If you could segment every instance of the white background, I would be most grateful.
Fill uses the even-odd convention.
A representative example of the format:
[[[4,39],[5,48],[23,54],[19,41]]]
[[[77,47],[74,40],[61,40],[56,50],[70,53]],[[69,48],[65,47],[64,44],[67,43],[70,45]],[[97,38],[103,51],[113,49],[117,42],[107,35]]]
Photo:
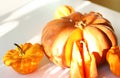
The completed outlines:
[[[0,0],[0,16],[1,16],[9,12],[21,7],[22,6],[30,2],[31,1],[33,0]]]

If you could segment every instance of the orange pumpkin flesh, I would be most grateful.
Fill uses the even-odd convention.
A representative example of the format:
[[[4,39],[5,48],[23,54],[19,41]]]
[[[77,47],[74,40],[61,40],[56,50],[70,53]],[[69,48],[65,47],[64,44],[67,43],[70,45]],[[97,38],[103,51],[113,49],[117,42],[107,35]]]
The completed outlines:
[[[84,71],[84,67],[83,62],[82,55],[78,46],[76,42],[73,42],[73,45],[72,54],[73,52],[72,57],[70,69],[70,78],[85,78],[84,75],[85,74]]]
[[[78,69],[77,68],[82,69],[84,70],[79,70],[79,73],[81,72],[83,71],[85,72],[84,74],[85,78],[94,77],[98,76],[97,75],[97,71],[96,66],[104,62],[106,57],[105,57],[107,52],[110,48],[112,46],[116,46],[117,44],[117,39],[113,29],[109,21],[104,18],[103,17],[101,14],[93,12],[91,12],[87,14],[82,14],[78,12],[75,12],[68,16],[63,18],[54,20],[49,22],[45,27],[43,30],[41,41],[44,48],[46,54],[49,58],[51,61],[60,66],[65,67],[71,67],[70,71],[71,70],[75,71],[76,69],[78,72]],[[79,64],[76,65],[74,64],[76,63],[80,63],[77,60],[79,60],[78,58],[76,61],[71,61],[75,59],[73,56],[74,51],[72,51],[74,42],[77,42],[77,47],[80,49],[79,54],[82,54],[78,57],[81,58],[82,58],[83,61],[80,66]],[[74,67],[73,69],[74,65],[77,66],[75,69]],[[81,66],[83,63],[83,68]],[[80,42],[82,42],[82,46],[81,44]],[[84,43],[84,47],[83,45]]]
[[[41,40],[42,40],[41,42],[45,42],[45,44],[43,43],[42,44],[44,48],[45,52],[45,53],[48,57],[49,59],[55,61],[53,62],[59,65],[63,66],[62,63],[61,54],[62,56],[62,49],[63,49],[69,35],[72,31],[72,30],[76,29],[73,27],[74,23],[69,21],[68,19],[62,19],[60,20],[56,19],[58,20],[53,20],[53,22],[49,22],[47,26],[43,29],[43,34]],[[51,57],[51,56],[55,56],[56,57]],[[69,22],[71,23],[66,23]],[[59,35],[56,35],[57,34]]]
[[[64,55],[65,58],[63,59],[65,63],[64,64],[66,63],[67,64],[65,65],[70,67],[71,59],[72,52],[72,48],[74,46],[72,46],[74,41],[82,40],[82,34],[81,36],[82,32],[80,29],[77,28],[75,29],[71,32],[71,34],[68,39],[66,43]]]

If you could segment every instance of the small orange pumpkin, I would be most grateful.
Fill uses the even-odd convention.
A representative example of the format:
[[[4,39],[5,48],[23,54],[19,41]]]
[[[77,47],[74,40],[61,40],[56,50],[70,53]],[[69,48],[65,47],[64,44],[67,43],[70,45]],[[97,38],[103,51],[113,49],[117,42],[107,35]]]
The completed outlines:
[[[111,47],[109,51],[107,53],[106,58],[109,65],[110,69],[112,72],[113,73],[118,76],[120,77],[120,46],[113,46],[115,47]]]
[[[74,10],[71,6],[65,5],[58,7],[55,12],[54,17],[56,19],[58,19],[62,17],[67,16],[74,12]]]
[[[36,70],[37,69],[41,59],[43,56],[43,47],[39,44],[37,43],[33,45],[30,43],[24,43],[26,44],[22,44],[20,47],[18,44],[14,44],[18,47],[16,49],[12,49],[10,50],[4,55],[3,60],[4,64],[8,66],[12,66],[13,69],[18,72],[22,74],[27,74],[32,72]]]

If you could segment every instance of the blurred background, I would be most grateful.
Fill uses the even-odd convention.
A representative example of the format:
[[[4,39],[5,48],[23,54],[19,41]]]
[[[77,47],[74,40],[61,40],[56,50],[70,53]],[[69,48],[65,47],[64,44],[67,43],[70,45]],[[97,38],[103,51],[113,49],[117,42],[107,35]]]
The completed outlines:
[[[120,12],[120,0],[89,0],[95,3],[103,6],[118,12]]]
[[[14,10],[23,6],[33,0],[0,0],[0,16],[4,15],[9,12]]]
[[[0,16],[1,16],[9,12],[21,7],[22,6],[32,1],[36,1],[34,0],[0,0]],[[99,5],[105,6],[106,7],[115,11],[120,12],[120,0],[90,0],[90,1]],[[40,0],[41,2],[45,0]]]

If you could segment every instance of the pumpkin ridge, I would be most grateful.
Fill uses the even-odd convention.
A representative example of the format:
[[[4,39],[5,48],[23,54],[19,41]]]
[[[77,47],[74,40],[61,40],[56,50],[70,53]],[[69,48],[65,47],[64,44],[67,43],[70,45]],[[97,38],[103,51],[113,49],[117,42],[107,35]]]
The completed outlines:
[[[109,49],[111,47],[111,42],[105,33],[101,30],[99,28],[93,27],[93,26],[85,27],[85,29],[84,30],[85,32],[84,32],[84,38],[87,44],[88,44],[88,49],[89,49],[89,52],[93,53],[92,52],[98,52],[100,54],[101,58],[103,53],[102,53],[104,49]],[[98,33],[98,30],[100,34],[99,35],[96,35],[96,37],[94,38],[94,36],[93,33],[95,34],[95,33]],[[105,42],[105,44],[102,44],[102,42]],[[91,39],[95,39],[95,41]],[[92,42],[90,40],[92,40]],[[103,41],[100,41],[103,40]],[[96,32],[94,33],[94,32]],[[90,38],[92,38],[90,39]],[[89,34],[88,33],[89,33]],[[104,34],[104,35],[103,34]],[[88,35],[88,36],[87,36]],[[104,38],[104,39],[103,38]],[[97,39],[97,40],[96,39]],[[106,40],[107,40],[107,41]],[[94,43],[94,44],[93,43]],[[92,44],[93,44],[93,45]],[[104,45],[105,45],[105,46]],[[104,47],[103,47],[104,46]]]
[[[117,42],[118,44],[117,38],[114,31],[109,27],[105,25],[91,25],[97,27],[98,28],[104,32],[110,40],[112,44],[112,46],[114,46],[118,45]]]
[[[70,34],[66,34],[68,32],[71,33],[76,29],[79,29],[83,32],[81,33],[77,33],[82,36],[82,41],[85,41],[89,50],[89,52],[95,54],[95,57],[96,60],[100,62],[97,63],[101,63],[102,59],[103,61],[105,57],[105,55],[104,55],[108,48],[109,49],[112,45],[116,45],[117,41],[117,39],[113,30],[111,23],[105,19],[102,15],[98,13],[92,12],[86,14],[82,14],[79,12],[73,12],[75,13],[71,13],[71,15],[63,17],[59,19],[55,19],[55,20],[49,22],[45,27],[43,31],[42,38],[41,42],[45,50],[45,54],[50,58],[54,58],[51,61],[55,63],[55,64],[58,63],[57,65],[59,65],[63,67],[69,67],[70,65],[69,63],[70,63],[71,59],[68,59],[71,54],[66,52],[67,51],[65,47],[68,39],[70,39]],[[60,56],[58,53],[59,57],[56,57],[57,52],[55,53],[51,51],[55,50],[59,45],[62,45],[58,42],[61,41],[62,41],[62,39],[64,43],[65,43],[61,49],[62,52]],[[108,35],[111,33],[106,33],[108,32],[99,28],[100,25],[110,32],[112,33],[113,39]],[[70,43],[68,42],[69,45],[71,45],[67,47],[71,49],[73,48],[71,42]],[[47,40],[52,40],[51,46]],[[65,64],[66,60],[65,60],[66,58],[69,62],[67,65]],[[69,36],[68,37],[65,42],[63,39],[67,36]],[[66,36],[62,36],[61,32],[65,34],[67,35]],[[57,59],[62,59],[57,61],[56,61]],[[100,58],[96,58],[98,55],[99,57]],[[75,36],[73,35],[72,37],[74,38]],[[66,30],[64,29],[69,28]],[[54,39],[51,38],[55,37],[54,38]],[[55,31],[52,30],[54,29]],[[55,35],[50,35],[53,34]],[[97,52],[97,56],[96,54]],[[74,42],[74,39],[73,40]],[[50,54],[52,55],[49,55]]]

